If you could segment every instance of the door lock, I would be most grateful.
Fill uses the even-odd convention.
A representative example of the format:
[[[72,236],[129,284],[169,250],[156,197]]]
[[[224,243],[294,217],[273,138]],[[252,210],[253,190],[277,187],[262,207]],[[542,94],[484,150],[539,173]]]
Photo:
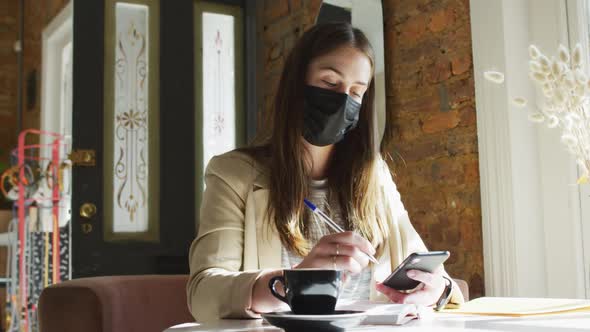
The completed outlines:
[[[96,151],[89,149],[77,149],[79,150],[74,150],[70,153],[68,157],[72,162],[74,166],[88,166],[92,167],[96,165]]]
[[[92,224],[88,223],[83,223],[81,226],[82,233],[87,234],[89,234],[93,229]]]

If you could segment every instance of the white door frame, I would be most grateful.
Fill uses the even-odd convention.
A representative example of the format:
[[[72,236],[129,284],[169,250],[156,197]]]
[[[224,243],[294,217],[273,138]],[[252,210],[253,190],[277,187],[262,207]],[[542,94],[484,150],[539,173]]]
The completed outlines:
[[[66,159],[71,149],[72,121],[72,89],[71,72],[67,75],[71,78],[64,81],[63,59],[64,51],[72,52],[73,38],[73,0],[67,4],[42,32],[42,38],[41,117],[40,129],[44,131],[58,133],[65,137],[64,144],[60,148],[60,159]],[[60,204],[59,227],[65,226],[71,215],[71,185],[71,172],[65,172],[63,180],[67,189],[63,194]],[[51,218],[41,218],[41,229],[50,231],[53,227]],[[53,137],[41,134],[40,139],[41,146],[45,147],[52,143]],[[40,151],[41,156],[47,160],[51,159],[51,149],[43,147]],[[70,91],[64,95],[64,88]],[[63,86],[69,81],[70,86]]]
[[[42,74],[41,78],[42,84],[41,103],[41,129],[60,133],[66,135],[71,135],[71,120],[67,121],[68,115],[71,119],[71,114],[65,114],[65,112],[71,112],[71,107],[65,109],[61,106],[62,86],[61,82],[62,64],[61,58],[63,49],[73,42],[73,0],[71,0],[50,23],[42,32]]]

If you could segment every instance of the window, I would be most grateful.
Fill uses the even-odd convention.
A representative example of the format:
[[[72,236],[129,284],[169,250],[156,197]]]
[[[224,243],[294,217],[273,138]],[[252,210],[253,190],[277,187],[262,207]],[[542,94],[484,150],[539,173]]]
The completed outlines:
[[[221,4],[214,1],[194,0],[195,32],[195,137],[196,203],[196,218],[199,219],[199,211],[202,193],[205,187],[204,180],[204,173],[209,162],[212,157],[232,150],[246,143],[246,101],[244,95],[244,29],[243,16],[244,8],[237,2],[233,4]]]
[[[509,296],[578,298],[589,297],[588,231],[590,211],[588,187],[575,185],[578,177],[575,160],[560,143],[560,131],[531,123],[521,109],[516,109],[511,101],[516,96],[522,96],[529,100],[528,108],[541,107],[543,99],[528,77],[528,66],[522,66],[529,61],[528,46],[535,43],[545,54],[555,54],[559,43],[571,48],[580,39],[588,47],[586,0],[534,0],[511,2],[470,1],[471,11],[473,54],[476,91],[478,136],[481,182],[486,296]],[[482,74],[488,70],[500,70],[507,74],[502,85],[488,84]]]
[[[133,239],[148,242],[159,242],[159,118],[159,9],[157,1],[147,0],[108,0],[105,4],[105,29],[104,134],[104,220],[105,224],[104,235],[106,241],[116,241]]]
[[[584,63],[585,72],[588,73],[590,69],[590,0],[576,0],[567,2],[568,8],[568,20],[570,45],[580,42],[583,50],[587,57]],[[590,185],[579,185],[580,195],[580,223],[582,250],[584,263],[583,270],[585,276],[586,284],[585,292],[586,298],[590,298]]]
[[[211,12],[202,12],[202,77],[200,77],[202,83],[202,126],[203,170],[207,165],[210,159],[214,156],[232,150],[236,147],[236,113],[237,109],[236,98],[236,40],[235,29],[236,21],[235,16],[231,15]]]

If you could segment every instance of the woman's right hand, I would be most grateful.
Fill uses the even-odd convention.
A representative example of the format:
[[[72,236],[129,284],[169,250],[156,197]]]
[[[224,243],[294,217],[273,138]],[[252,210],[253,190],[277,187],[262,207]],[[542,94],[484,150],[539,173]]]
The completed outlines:
[[[366,254],[375,255],[375,250],[371,243],[361,236],[351,231],[333,234],[322,237],[300,264],[294,268],[313,268],[336,269],[343,270],[354,274],[359,273],[369,264],[369,259]]]

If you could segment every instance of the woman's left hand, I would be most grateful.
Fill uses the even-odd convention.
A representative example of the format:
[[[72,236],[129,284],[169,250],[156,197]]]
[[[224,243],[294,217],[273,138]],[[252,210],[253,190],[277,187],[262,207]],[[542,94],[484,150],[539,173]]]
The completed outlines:
[[[414,291],[410,293],[403,293],[387,286],[381,283],[377,283],[376,287],[378,291],[387,296],[392,302],[397,303],[416,304],[429,306],[435,304],[441,296],[445,288],[445,279],[443,278],[442,269],[441,269],[433,273],[430,273],[417,270],[409,270],[407,273],[408,277],[421,282],[421,285]]]

